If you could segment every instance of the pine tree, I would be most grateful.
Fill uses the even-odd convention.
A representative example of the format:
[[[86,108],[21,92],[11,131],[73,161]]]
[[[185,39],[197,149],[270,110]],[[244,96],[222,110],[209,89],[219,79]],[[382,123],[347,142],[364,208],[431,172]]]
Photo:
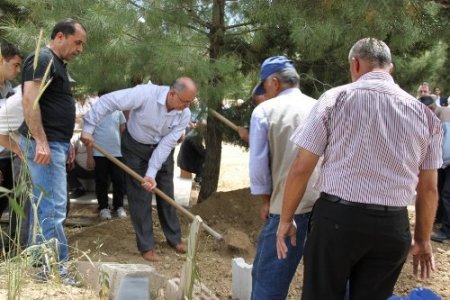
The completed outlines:
[[[8,22],[3,29],[9,33],[6,37],[28,51],[34,49],[34,40],[42,27],[49,37],[49,31],[57,20],[68,17],[77,18],[87,27],[88,40],[84,54],[70,65],[70,72],[77,82],[79,90],[88,93],[103,90],[114,90],[127,87],[137,82],[150,80],[158,84],[168,84],[179,76],[190,76],[196,80],[200,89],[199,99],[209,107],[220,110],[221,101],[226,98],[248,98],[251,89],[258,81],[259,64],[266,58],[273,55],[285,55],[294,60],[301,77],[301,88],[303,92],[316,97],[329,88],[349,81],[347,56],[350,47],[358,39],[369,36],[385,40],[392,50],[396,69],[395,77],[403,87],[410,89],[421,80],[420,74],[446,74],[448,83],[448,71],[442,70],[450,64],[448,57],[448,9],[444,6],[430,1],[412,0],[346,0],[250,0],[244,1],[226,0],[15,0],[14,4],[28,14],[26,20]],[[217,188],[221,157],[222,127],[211,116],[208,120],[206,168],[199,200],[207,199]],[[440,58],[433,61],[427,53],[437,54]]]

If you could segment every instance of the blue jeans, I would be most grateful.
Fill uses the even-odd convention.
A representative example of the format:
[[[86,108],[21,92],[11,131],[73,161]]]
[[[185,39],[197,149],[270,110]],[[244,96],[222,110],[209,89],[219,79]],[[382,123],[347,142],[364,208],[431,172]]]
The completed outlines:
[[[269,300],[286,299],[291,281],[303,254],[303,247],[306,235],[310,213],[295,215],[295,221],[297,225],[297,245],[293,247],[289,239],[285,240],[288,247],[288,254],[286,259],[278,259],[276,247],[276,234],[279,223],[280,215],[270,215],[263,228],[259,237],[255,259],[253,263],[252,276],[252,292],[251,299],[256,300]]]
[[[63,227],[63,223],[66,217],[67,194],[66,165],[67,155],[69,147],[69,143],[59,142],[49,142],[49,146],[51,151],[51,162],[47,165],[41,165],[34,162],[35,150],[36,144],[34,140],[20,136],[20,146],[26,159],[32,182],[33,188],[33,193],[32,206],[29,213],[30,217],[29,221],[30,227],[28,238],[28,244],[39,244],[54,238],[58,241],[59,261],[67,261],[69,254],[69,249]],[[40,200],[36,214],[38,228],[34,228],[35,221],[34,219],[35,215],[33,207],[38,204]],[[33,241],[33,234],[34,230],[37,234]]]

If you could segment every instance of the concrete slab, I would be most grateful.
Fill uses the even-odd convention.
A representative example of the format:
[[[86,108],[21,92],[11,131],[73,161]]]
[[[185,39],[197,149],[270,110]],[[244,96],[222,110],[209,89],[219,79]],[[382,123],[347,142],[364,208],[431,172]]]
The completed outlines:
[[[117,299],[122,282],[125,277],[130,277],[147,278],[148,286],[147,290],[148,292],[145,296],[149,299],[155,298],[158,293],[158,290],[164,288],[168,279],[161,275],[151,266],[142,264],[129,264],[107,263],[94,263],[79,261],[76,267],[82,278],[85,285],[95,291],[99,295],[107,296],[110,299]],[[136,299],[132,297],[122,299]]]
[[[150,290],[150,285],[149,278],[144,276],[132,276],[128,275],[123,278],[121,283],[119,289],[118,295],[115,300],[127,300],[131,299],[136,300],[149,300]]]
[[[252,286],[252,265],[247,264],[243,258],[239,257],[232,260],[232,299],[241,300],[249,300],[251,296]]]

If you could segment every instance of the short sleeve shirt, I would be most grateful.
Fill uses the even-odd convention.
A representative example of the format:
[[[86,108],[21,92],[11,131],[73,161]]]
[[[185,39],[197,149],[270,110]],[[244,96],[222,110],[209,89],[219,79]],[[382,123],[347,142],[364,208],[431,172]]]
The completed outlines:
[[[65,63],[56,55],[49,48],[45,47],[40,50],[36,70],[33,66],[34,58],[34,53],[27,57],[23,64],[22,77],[22,83],[29,81],[42,81],[48,65],[52,60],[52,65],[47,80],[52,80],[40,98],[39,103],[43,127],[48,141],[69,142],[73,134],[75,119],[75,103],[71,91],[70,82]],[[28,127],[25,121],[19,129],[20,134],[27,136],[29,133]]]

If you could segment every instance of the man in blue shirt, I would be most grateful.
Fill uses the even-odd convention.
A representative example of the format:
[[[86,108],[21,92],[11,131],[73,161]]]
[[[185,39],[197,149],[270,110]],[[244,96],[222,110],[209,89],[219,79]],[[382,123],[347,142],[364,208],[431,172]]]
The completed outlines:
[[[138,249],[147,261],[159,261],[160,257],[155,250],[155,243],[153,235],[151,208],[151,192],[157,183],[162,191],[173,198],[173,150],[188,124],[191,116],[189,108],[197,93],[197,87],[193,80],[186,77],[178,78],[171,86],[160,86],[152,84],[139,85],[133,88],[121,90],[104,95],[84,117],[85,122],[82,135],[82,139],[89,147],[93,142],[92,132],[103,117],[115,110],[130,111],[127,128],[122,137],[122,153],[125,164],[144,178],[146,182],[142,184],[128,175],[126,179],[127,193],[130,212],[136,235]],[[179,252],[185,253],[185,246],[181,240],[181,231],[178,217],[175,208],[156,195],[157,207],[161,226],[168,243]]]
[[[297,127],[301,125],[305,120],[316,101],[302,93],[299,88],[299,76],[293,65],[292,61],[283,56],[275,56],[265,60],[261,67],[260,77],[261,83],[255,90],[254,95],[264,94],[267,99],[256,107],[252,113],[250,125],[250,187],[252,195],[260,195],[263,201],[260,212],[260,217],[266,221],[259,237],[255,259],[253,263],[252,276],[252,294],[251,299],[259,300],[270,299],[286,299],[290,283],[294,275],[303,253],[303,242],[305,238],[309,216],[318,193],[310,184],[303,204],[298,206],[295,216],[295,220],[298,227],[297,236],[297,245],[289,245],[291,251],[287,260],[278,260],[275,242],[280,217],[285,181],[289,167],[297,152],[297,146],[288,140]]]

